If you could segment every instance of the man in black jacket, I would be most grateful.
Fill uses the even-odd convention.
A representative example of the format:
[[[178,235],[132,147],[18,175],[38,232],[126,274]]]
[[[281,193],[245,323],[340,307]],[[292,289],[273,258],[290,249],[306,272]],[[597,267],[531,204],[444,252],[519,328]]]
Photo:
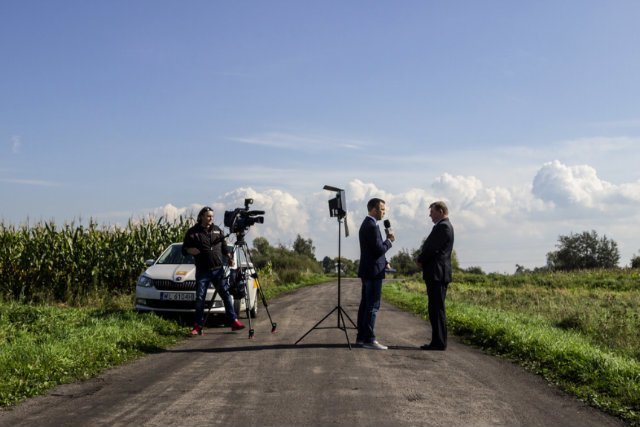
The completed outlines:
[[[421,346],[422,350],[445,350],[447,346],[447,327],[446,322],[445,299],[448,285],[452,279],[451,257],[454,240],[454,230],[448,218],[448,209],[445,203],[438,200],[430,205],[430,217],[435,225],[423,245],[417,260],[418,266],[422,268],[424,280],[427,288],[429,317],[432,329],[432,343]]]
[[[233,302],[224,280],[224,258],[228,259],[228,265],[234,266],[233,252],[229,250],[223,231],[213,223],[214,215],[213,208],[205,207],[200,210],[197,219],[198,223],[189,229],[185,236],[182,249],[183,254],[190,254],[194,256],[196,269],[196,295],[194,324],[191,335],[203,335],[205,298],[209,284],[213,283],[224,304],[227,319],[231,326],[232,330],[239,330],[245,327],[238,319],[233,306]]]
[[[395,238],[391,232],[387,231],[386,240],[382,238],[377,222],[383,218],[385,213],[385,201],[378,198],[372,198],[367,204],[368,215],[364,220],[359,230],[360,258],[358,274],[362,282],[362,294],[358,312],[357,326],[358,330],[356,344],[369,349],[386,350],[387,346],[380,344],[376,339],[374,328],[377,314],[380,306],[382,282],[385,276],[385,268],[389,265],[384,254],[390,249]]]

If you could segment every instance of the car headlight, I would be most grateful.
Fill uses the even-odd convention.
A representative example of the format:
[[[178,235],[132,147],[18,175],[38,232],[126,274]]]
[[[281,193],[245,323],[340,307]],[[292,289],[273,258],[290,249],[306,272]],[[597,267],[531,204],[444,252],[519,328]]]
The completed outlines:
[[[146,275],[142,275],[138,278],[137,285],[137,286],[146,287],[152,287],[153,285],[153,280],[147,276]]]

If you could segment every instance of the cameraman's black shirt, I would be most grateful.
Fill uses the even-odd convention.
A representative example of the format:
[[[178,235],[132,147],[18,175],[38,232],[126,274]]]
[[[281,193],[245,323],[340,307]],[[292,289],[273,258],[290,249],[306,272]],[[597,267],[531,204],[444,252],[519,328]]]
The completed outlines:
[[[223,266],[223,256],[228,257],[229,251],[223,232],[218,226],[214,225],[207,229],[198,223],[187,231],[183,242],[182,251],[186,256],[188,248],[197,248],[200,252],[198,255],[194,256],[195,260],[196,270],[207,270],[217,268]]]

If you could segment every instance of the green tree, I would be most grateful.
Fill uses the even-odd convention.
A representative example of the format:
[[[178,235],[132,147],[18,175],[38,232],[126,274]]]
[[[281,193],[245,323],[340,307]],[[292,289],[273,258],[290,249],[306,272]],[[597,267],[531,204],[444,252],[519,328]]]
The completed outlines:
[[[551,270],[555,270],[568,271],[582,269],[613,268],[617,268],[620,257],[619,251],[616,242],[604,236],[601,239],[593,229],[590,233],[586,231],[579,234],[572,233],[568,236],[559,236],[557,247],[558,251],[552,251],[547,254],[547,267]]]
[[[420,272],[420,268],[417,265],[415,261],[415,250],[413,256],[407,249],[403,249],[395,255],[391,257],[389,261],[392,267],[395,268],[400,275],[405,275],[409,276],[414,274]]]
[[[322,259],[322,264],[323,272],[328,274],[330,273],[334,273],[335,271],[335,262],[330,257],[326,256]]]
[[[256,251],[262,255],[268,255],[271,249],[271,247],[267,239],[263,237],[256,237],[253,241],[253,246]]]
[[[640,269],[640,255],[634,255],[631,260],[631,268],[635,268]]]
[[[293,251],[301,255],[306,256],[314,260],[315,260],[315,248],[311,239],[304,239],[298,234],[294,242],[293,247]]]

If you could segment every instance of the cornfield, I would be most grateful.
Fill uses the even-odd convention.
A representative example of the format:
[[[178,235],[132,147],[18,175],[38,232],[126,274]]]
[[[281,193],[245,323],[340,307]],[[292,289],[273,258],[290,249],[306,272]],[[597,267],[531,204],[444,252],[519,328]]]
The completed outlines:
[[[158,257],[170,242],[181,241],[193,219],[180,217],[177,221],[169,222],[163,219],[148,219],[137,222],[129,220],[126,227],[100,227],[92,220],[85,226],[68,223],[59,228],[52,222],[41,222],[33,226],[24,225],[17,227],[0,223],[0,299],[27,302],[55,302],[72,303],[79,302],[93,294],[107,291],[112,294],[131,292],[138,276],[144,268],[144,260]]]

